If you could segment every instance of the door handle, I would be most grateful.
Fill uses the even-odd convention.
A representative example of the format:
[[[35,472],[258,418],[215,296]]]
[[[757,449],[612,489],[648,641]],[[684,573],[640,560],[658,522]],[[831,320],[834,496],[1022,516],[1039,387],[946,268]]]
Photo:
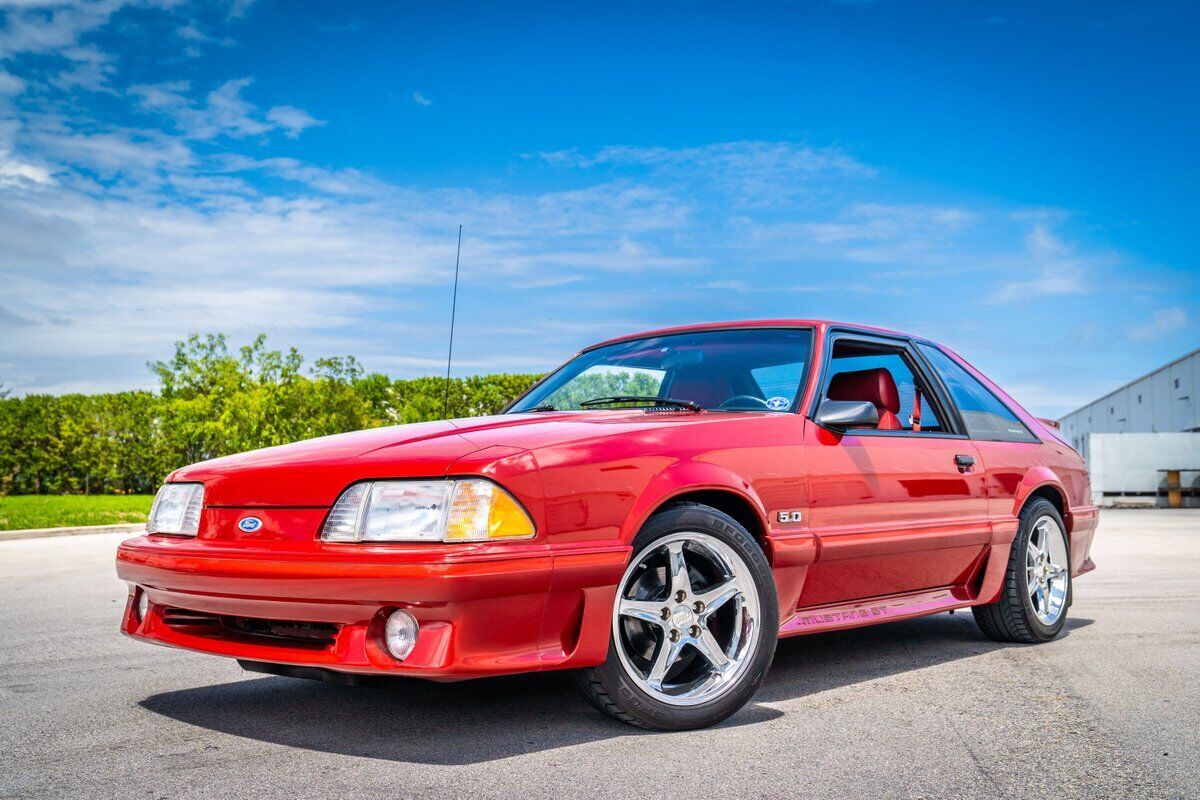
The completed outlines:
[[[958,454],[954,458],[957,467],[964,472],[969,471],[975,464],[975,458],[971,456],[962,454]]]

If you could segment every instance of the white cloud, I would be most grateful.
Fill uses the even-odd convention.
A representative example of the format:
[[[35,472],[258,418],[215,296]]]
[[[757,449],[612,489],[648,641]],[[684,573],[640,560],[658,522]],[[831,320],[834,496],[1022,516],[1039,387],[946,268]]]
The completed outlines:
[[[1037,223],[1026,237],[1025,244],[1028,255],[1026,269],[1034,273],[1031,277],[1002,284],[991,296],[990,302],[1004,304],[1034,300],[1043,297],[1082,294],[1087,291],[1086,279],[1089,268],[1097,265],[1076,256],[1068,245],[1056,237],[1042,223]]]
[[[228,7],[228,15],[233,18],[238,18],[245,15],[256,0],[226,0]]]
[[[19,160],[13,156],[7,148],[0,147],[0,189],[32,184],[45,185],[52,183],[53,179],[49,170],[45,167]]]
[[[576,150],[545,152],[538,156],[551,163],[582,167],[611,164],[634,165],[665,169],[697,169],[710,172],[754,174],[807,172],[814,173],[835,171],[862,174],[874,174],[872,170],[837,148],[816,148],[808,145],[790,142],[756,141],[735,141],[685,148],[614,146],[603,147],[593,155],[585,155]]]
[[[173,0],[59,0],[7,8],[0,44],[0,357],[21,391],[67,387],[122,388],[145,378],[142,364],[193,330],[221,330],[245,339],[264,329],[312,352],[354,352],[371,367],[426,373],[444,345],[443,314],[458,224],[465,224],[462,369],[543,369],[581,343],[624,331],[717,316],[860,316],[860,307],[883,313],[870,321],[908,329],[905,319],[938,311],[932,298],[956,298],[955,320],[1020,313],[1002,305],[1030,296],[1063,296],[1084,291],[1094,272],[1117,264],[1115,255],[1070,240],[1063,214],[954,200],[905,203],[901,186],[876,187],[875,170],[843,149],[786,141],[734,141],[687,147],[621,146],[552,152],[520,161],[485,185],[439,188],[399,185],[341,163],[332,166],[270,152],[271,135],[294,137],[324,121],[238,76],[215,85],[190,83],[165,66],[159,83],[122,87],[118,62],[88,36],[128,5],[166,5]],[[193,44],[216,41],[219,20],[200,28],[182,12],[163,15],[163,29]],[[1181,305],[1133,328],[1134,339],[1182,329],[1188,322]],[[988,304],[979,303],[979,276],[1006,276]],[[509,331],[535,345],[496,353],[496,339]],[[101,104],[82,102],[80,89],[107,92]],[[1028,349],[988,335],[987,348]],[[429,106],[431,99],[413,91],[412,102]],[[125,102],[134,117],[112,108]]]
[[[240,78],[226,81],[206,95],[204,104],[197,103],[188,96],[192,86],[187,82],[179,81],[129,87],[128,92],[137,99],[142,110],[167,116],[188,139],[205,140],[221,136],[241,138],[263,135],[273,130],[282,130],[287,137],[295,139],[307,128],[326,124],[301,109],[290,105],[274,106],[264,114],[253,104],[242,97],[242,91],[252,84],[252,78]]]
[[[186,149],[172,154],[170,138],[160,141],[126,131],[98,134],[42,134],[37,141],[70,170],[102,168],[130,183],[121,191],[99,189],[79,180],[44,187],[36,196],[0,195],[0,281],[5,284],[9,317],[0,314],[0,351],[39,361],[39,372],[19,387],[25,391],[64,384],[52,361],[64,353],[105,359],[159,352],[194,329],[227,331],[236,336],[261,330],[290,331],[289,342],[322,332],[360,331],[364,319],[396,305],[395,295],[444,284],[453,265],[454,220],[467,219],[469,268],[463,283],[491,285],[498,281],[530,292],[582,281],[601,273],[695,269],[704,259],[665,254],[640,238],[663,195],[614,183],[571,192],[524,195],[442,190],[422,191],[388,185],[351,172],[341,174],[289,159],[200,159]],[[265,193],[240,177],[262,171],[291,176],[298,183],[294,193]],[[324,191],[352,185],[359,180],[355,195]],[[505,368],[520,368],[513,354]],[[193,199],[181,203],[180,190]]]
[[[191,150],[183,142],[152,132],[125,130],[96,133],[78,133],[61,129],[35,130],[26,134],[47,156],[77,169],[85,169],[97,172],[106,177],[122,176],[127,179],[145,178],[147,174],[168,167],[176,170],[187,169],[194,161]]]
[[[62,89],[82,88],[92,90],[104,90],[112,70],[110,57],[93,47],[79,45],[82,37],[106,25],[114,15],[126,8],[168,8],[178,4],[179,0],[56,0],[52,2],[4,2],[4,27],[0,29],[0,58],[9,60],[24,55],[49,56],[68,61],[68,69],[50,77],[50,82]]]
[[[190,83],[186,81],[175,81],[158,84],[146,85],[134,85],[128,88],[127,93],[138,99],[140,105],[144,110],[157,111],[176,111],[187,107],[191,104],[186,94],[190,87]]]
[[[10,6],[5,12],[5,27],[0,30],[0,53],[7,59],[19,54],[64,53],[79,40],[83,34],[102,26],[121,5],[116,3],[92,3],[83,2],[71,4],[48,3],[26,4],[15,7]]]
[[[206,139],[222,134],[237,137],[258,135],[269,131],[270,127],[257,117],[257,108],[241,97],[241,91],[252,83],[251,77],[227,81],[207,95],[206,106],[194,109],[188,107],[178,116],[186,132],[193,138]]]
[[[1129,332],[1131,338],[1137,341],[1149,341],[1178,332],[1186,327],[1189,319],[1186,311],[1178,306],[1155,311],[1147,323],[1132,327]]]
[[[843,179],[871,177],[875,171],[836,146],[821,148],[801,143],[782,141],[736,141],[681,148],[622,146],[608,146],[588,155],[575,149],[539,153],[536,157],[550,165],[580,169],[643,170],[660,183],[721,194],[737,207],[762,208],[802,195],[822,192],[821,182],[835,177]]]
[[[28,84],[23,80],[3,70],[0,70],[0,96],[7,95],[16,95],[22,93]]]
[[[58,169],[58,184],[36,182],[36,195],[0,195],[0,239],[10,244],[0,255],[0,277],[16,302],[0,320],[4,351],[51,364],[57,353],[72,352],[102,359],[164,351],[171,341],[199,328],[249,336],[258,330],[288,331],[288,341],[346,341],[346,350],[371,355],[377,314],[444,284],[453,265],[454,230],[460,221],[467,225],[465,285],[523,292],[555,292],[530,326],[540,329],[559,313],[616,333],[619,327],[588,315],[652,309],[656,296],[643,290],[646,275],[655,283],[744,298],[748,309],[781,295],[895,293],[908,285],[844,268],[852,263],[933,265],[947,270],[964,257],[962,236],[981,228],[994,232],[998,217],[988,211],[954,206],[862,203],[784,206],[785,222],[761,222],[752,211],[722,219],[721,207],[677,188],[671,180],[584,180],[578,188],[528,193],[501,190],[423,189],[393,185],[354,170],[332,170],[291,158],[257,158],[231,153],[200,156],[182,138],[128,129],[81,133],[50,117],[26,128],[23,140]],[[1017,242],[1008,259],[1048,264],[1080,258],[1044,228]],[[137,98],[146,109],[189,109],[186,83],[139,87]],[[758,280],[752,266],[785,259],[843,265],[832,270],[795,272],[795,282]],[[376,351],[374,365],[420,370],[421,362]],[[437,332],[419,326],[405,337],[411,354]],[[90,184],[81,169],[119,180],[117,189]],[[268,190],[256,177],[264,173],[286,181]],[[34,374],[20,389],[52,384]],[[517,368],[512,359],[492,362],[496,368]],[[733,275],[713,264],[740,265]],[[921,272],[914,285],[927,285],[929,272]],[[676,160],[660,152],[657,162]]]
[[[291,106],[285,105],[270,108],[266,115],[267,120],[282,128],[288,138],[296,139],[306,128],[325,125],[324,121],[318,120],[301,109]]]
[[[49,77],[49,83],[62,90],[69,91],[76,89],[114,93],[109,84],[109,78],[116,71],[111,57],[94,47],[77,45],[56,52],[56,54],[67,58],[71,64],[69,68]]]
[[[216,45],[228,47],[235,45],[235,41],[227,36],[218,36],[208,32],[195,22],[188,22],[177,27],[174,33],[182,40],[188,43],[184,48],[184,53],[190,57],[197,57],[203,53],[202,45]]]
[[[736,220],[735,246],[755,254],[755,259],[794,263],[799,259],[815,260],[829,259],[866,265],[888,265],[918,270],[960,269],[963,237],[988,223],[983,213],[956,206],[907,205],[858,202],[849,204],[825,215],[816,207],[807,213],[785,215],[783,221],[762,221],[757,216],[745,215]]]

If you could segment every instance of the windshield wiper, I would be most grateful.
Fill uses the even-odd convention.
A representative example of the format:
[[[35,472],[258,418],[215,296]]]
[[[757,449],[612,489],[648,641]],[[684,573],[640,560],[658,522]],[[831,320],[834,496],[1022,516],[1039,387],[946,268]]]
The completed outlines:
[[[626,395],[594,398],[583,401],[578,405],[583,408],[594,406],[618,403],[640,403],[661,406],[669,406],[682,408],[697,412],[703,411],[703,407],[694,401],[652,396]]]
[[[520,411],[519,413],[549,412],[558,410],[552,405],[547,403],[534,406]]]

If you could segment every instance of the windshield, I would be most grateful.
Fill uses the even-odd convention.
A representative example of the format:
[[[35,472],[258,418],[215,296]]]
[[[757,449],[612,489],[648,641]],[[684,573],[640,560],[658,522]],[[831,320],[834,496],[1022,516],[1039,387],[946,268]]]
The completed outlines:
[[[572,410],[605,406],[587,403],[604,398],[633,397],[658,398],[693,403],[707,410],[789,412],[798,398],[811,347],[812,333],[807,329],[760,328],[710,331],[676,334],[622,342],[586,351],[559,369],[510,408],[509,413],[536,410]]]

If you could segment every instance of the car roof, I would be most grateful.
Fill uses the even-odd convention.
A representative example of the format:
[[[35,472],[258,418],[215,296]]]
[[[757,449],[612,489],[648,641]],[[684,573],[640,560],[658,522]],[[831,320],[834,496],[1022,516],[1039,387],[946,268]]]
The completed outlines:
[[[763,319],[761,320],[741,320],[703,323],[662,328],[618,336],[590,345],[587,350],[619,342],[659,336],[701,331],[721,330],[725,329],[810,327],[818,329],[825,328],[844,328],[907,338],[924,339],[906,333],[875,326],[818,319]]]

